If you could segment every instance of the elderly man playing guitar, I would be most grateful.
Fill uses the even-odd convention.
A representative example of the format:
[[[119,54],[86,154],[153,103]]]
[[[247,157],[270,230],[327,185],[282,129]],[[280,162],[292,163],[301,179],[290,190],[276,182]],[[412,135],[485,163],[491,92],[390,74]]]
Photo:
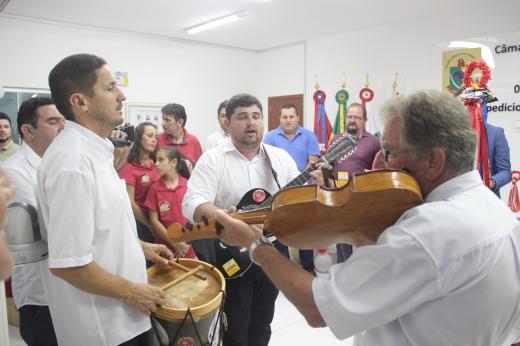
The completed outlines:
[[[355,335],[356,345],[483,345],[511,345],[520,335],[520,226],[510,210],[484,186],[474,166],[476,140],[468,114],[460,102],[450,95],[435,91],[424,91],[404,96],[394,97],[383,106],[382,114],[385,122],[381,151],[376,157],[376,166],[405,171],[415,177],[425,202],[406,211],[393,225],[380,230],[366,246],[360,246],[346,262],[334,265],[330,268],[330,279],[316,278],[277,252],[256,229],[221,211],[212,210],[221,227],[220,236],[224,243],[248,247],[250,256],[314,327],[328,326],[338,339],[344,339]],[[350,225],[351,215],[344,213],[345,225]],[[350,184],[357,185],[355,176]],[[275,225],[271,230],[277,234]]]

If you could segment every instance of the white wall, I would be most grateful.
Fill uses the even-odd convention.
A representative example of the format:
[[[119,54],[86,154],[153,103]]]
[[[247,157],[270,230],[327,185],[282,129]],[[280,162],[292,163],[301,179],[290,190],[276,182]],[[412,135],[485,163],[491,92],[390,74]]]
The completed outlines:
[[[259,53],[242,50],[176,41],[168,39],[94,30],[86,28],[24,21],[0,15],[0,46],[3,52],[0,56],[0,85],[37,88],[47,88],[48,71],[62,58],[73,53],[88,52],[100,55],[108,61],[112,69],[129,72],[130,86],[123,88],[130,102],[178,102],[186,106],[188,114],[187,128],[203,139],[217,128],[215,108],[221,100],[239,92],[249,92],[259,97],[263,105],[267,108],[267,96],[305,93],[305,125],[312,129],[314,119],[312,96],[314,92],[314,76],[318,75],[320,87],[328,93],[327,110],[332,123],[338,108],[333,96],[340,86],[342,73],[346,73],[346,87],[350,94],[350,102],[358,101],[358,91],[363,86],[366,72],[370,74],[370,86],[375,92],[374,104],[378,106],[391,95],[395,72],[399,72],[398,91],[404,93],[423,88],[439,89],[441,84],[441,53],[449,41],[494,34],[520,31],[520,23],[517,18],[520,2],[511,1],[506,4],[495,4],[483,15],[475,16],[475,11],[449,14],[441,18],[423,19],[389,27],[376,27],[366,30],[316,39]],[[511,149],[513,167],[520,169],[520,137],[513,131],[511,121],[502,121],[491,117],[491,121],[505,127]]]
[[[255,77],[257,84],[257,96],[264,107],[267,108],[268,97],[298,94],[304,94],[305,88],[305,43],[299,43],[297,44],[264,51],[258,54],[258,71]],[[306,122],[306,127],[311,128],[314,124]],[[266,110],[264,113],[269,114]]]
[[[350,102],[359,102],[358,91],[363,87],[366,73],[369,73],[370,86],[375,92],[375,101],[379,104],[391,96],[395,73],[399,72],[398,91],[403,93],[426,88],[440,89],[442,72],[442,50],[438,48],[453,40],[460,40],[465,38],[520,30],[520,23],[516,17],[520,8],[519,3],[510,6],[495,6],[483,16],[483,25],[474,24],[475,16],[474,10],[467,13],[456,13],[442,18],[424,19],[388,27],[382,27],[339,35],[310,40],[307,42],[306,69],[307,81],[306,88],[308,109],[313,107],[312,95],[314,91],[313,78],[317,74],[320,87],[328,94],[326,109],[332,122],[337,110],[337,104],[334,100],[334,94],[340,87],[342,73],[346,73],[346,88],[350,93]],[[307,114],[307,121],[312,120],[313,114]]]
[[[91,30],[85,28],[24,21],[0,16],[0,46],[2,50],[0,57],[0,85],[16,87],[41,88],[48,89],[47,77],[49,72],[56,63],[66,56],[76,53],[92,53],[103,57],[109,64],[113,71],[127,71],[129,75],[129,86],[122,88],[127,97],[127,101],[136,102],[160,103],[175,102],[185,105],[188,117],[187,130],[194,132],[203,142],[209,133],[217,130],[216,109],[221,101],[239,92],[257,93],[257,78],[256,80],[258,53],[243,50],[180,42],[172,40],[105,31]]]
[[[398,89],[399,93],[407,93],[419,89],[440,89],[442,77],[442,51],[447,49],[449,41],[495,34],[520,31],[520,23],[517,18],[520,8],[520,3],[513,1],[509,5],[497,6],[493,5],[487,12],[476,17],[474,10],[463,13],[455,13],[443,17],[404,23],[390,27],[381,27],[345,34],[309,40],[306,46],[306,108],[312,110],[313,105],[312,96],[314,92],[314,76],[317,75],[320,86],[327,94],[326,110],[333,125],[337,110],[337,104],[334,99],[335,93],[340,87],[342,73],[346,73],[346,88],[350,94],[350,102],[359,102],[358,92],[364,86],[365,74],[369,72],[370,86],[375,91],[374,106],[379,106],[391,96],[395,73],[399,72]],[[499,119],[490,115],[490,122],[504,127],[510,145],[513,168],[520,169],[520,134],[514,131],[512,117],[520,120],[520,114],[506,116],[509,120]],[[306,124],[314,124],[312,111],[306,113]],[[509,194],[509,187],[502,189],[502,198],[506,199]],[[509,71],[516,74],[520,69],[520,62],[517,62],[517,68]]]

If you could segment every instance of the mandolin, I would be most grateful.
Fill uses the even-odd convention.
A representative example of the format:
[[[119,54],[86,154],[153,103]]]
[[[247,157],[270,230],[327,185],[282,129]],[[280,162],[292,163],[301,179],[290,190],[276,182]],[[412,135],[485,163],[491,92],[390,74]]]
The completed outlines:
[[[231,214],[233,218],[241,220],[249,224],[264,224],[264,229],[274,233],[279,241],[288,246],[304,249],[324,248],[333,243],[350,243],[357,246],[374,244],[381,233],[388,227],[394,224],[405,211],[422,203],[422,195],[416,179],[406,172],[394,170],[377,170],[353,175],[352,179],[344,186],[338,189],[328,189],[315,185],[292,187],[281,190],[272,196],[272,205],[265,208]],[[176,241],[192,240],[217,237],[216,231],[219,226],[213,218],[186,228],[176,224],[170,226],[167,231],[170,238]]]

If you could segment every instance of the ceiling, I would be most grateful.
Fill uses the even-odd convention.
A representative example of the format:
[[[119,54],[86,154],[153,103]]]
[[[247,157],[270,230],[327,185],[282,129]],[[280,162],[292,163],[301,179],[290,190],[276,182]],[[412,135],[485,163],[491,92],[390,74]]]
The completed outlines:
[[[167,37],[259,51],[316,38],[420,19],[441,16],[468,8],[484,8],[489,5],[489,0],[356,0],[197,0],[86,0],[82,1],[66,0],[0,0],[0,10],[2,15],[40,21],[47,21]],[[220,17],[245,10],[249,13],[242,19],[214,29],[191,35],[184,31],[190,27]],[[513,1],[518,0],[494,0],[494,3]]]

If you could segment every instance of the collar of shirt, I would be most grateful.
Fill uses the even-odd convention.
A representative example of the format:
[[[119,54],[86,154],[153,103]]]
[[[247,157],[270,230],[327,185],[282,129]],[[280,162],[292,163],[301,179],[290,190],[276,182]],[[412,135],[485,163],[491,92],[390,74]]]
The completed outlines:
[[[483,184],[479,174],[477,170],[474,170],[455,177],[438,186],[433,190],[429,193],[425,200],[426,203],[437,201],[445,200],[451,196],[458,194],[462,192],[476,187]]]
[[[176,141],[175,139],[165,132],[164,133],[168,139],[168,142],[172,144],[187,144],[188,142],[188,132],[184,127],[183,132],[183,136],[181,140],[182,141]]]
[[[106,159],[113,160],[113,155],[114,147],[110,140],[106,138],[101,137],[92,131],[72,121],[66,120],[65,128],[64,131],[68,131],[73,132],[83,140],[88,143],[92,150],[105,157]]]
[[[259,153],[251,160],[249,160],[241,153],[239,151],[235,146],[232,140],[228,140],[222,145],[224,149],[224,152],[234,152],[238,155],[251,162],[252,163],[261,158],[265,156],[264,151],[265,149],[264,144],[261,144]]]
[[[185,187],[187,185],[187,181],[184,177],[180,176],[179,179],[178,184],[176,188],[172,188],[167,186],[163,179],[159,179],[158,182],[157,192],[158,191],[170,191],[175,190],[181,187]]]
[[[10,138],[8,143],[2,148],[1,147],[0,151],[6,151],[10,149],[13,145],[16,145],[16,143]]]
[[[130,163],[131,165],[138,168],[142,168],[150,170],[152,170],[155,168],[155,164],[152,160],[152,163],[149,165],[145,165],[143,164],[139,161],[135,161]]]
[[[41,157],[36,154],[31,147],[24,142],[22,140],[22,142],[20,150],[30,165],[35,169],[37,169],[41,162]]]
[[[219,126],[219,131],[223,137],[229,137],[229,134],[220,127]]]
[[[282,125],[278,125],[280,126],[278,127],[274,130],[276,134],[281,135],[282,135],[288,138],[286,134],[285,134],[283,130]],[[294,138],[302,133],[301,126],[298,126],[296,133],[296,135],[291,139],[295,139]]]

